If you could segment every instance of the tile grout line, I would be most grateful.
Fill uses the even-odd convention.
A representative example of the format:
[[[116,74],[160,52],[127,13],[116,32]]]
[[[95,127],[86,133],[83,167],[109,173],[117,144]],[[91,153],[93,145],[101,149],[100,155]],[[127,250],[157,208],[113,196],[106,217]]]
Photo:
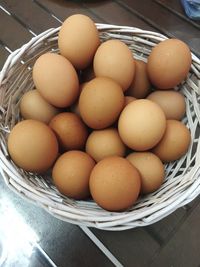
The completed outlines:
[[[119,267],[123,267],[125,266],[121,264],[118,260],[105,246],[92,232],[88,227],[84,226],[79,226],[82,230],[91,240],[105,255],[114,265],[114,266]]]

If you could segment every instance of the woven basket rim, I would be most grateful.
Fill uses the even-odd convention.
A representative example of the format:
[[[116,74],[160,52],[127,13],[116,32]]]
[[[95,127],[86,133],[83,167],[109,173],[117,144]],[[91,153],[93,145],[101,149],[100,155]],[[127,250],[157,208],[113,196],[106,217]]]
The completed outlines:
[[[192,201],[200,192],[200,155],[196,160],[195,164],[190,171],[183,176],[187,178],[188,186],[187,190],[180,192],[178,197],[173,195],[168,199],[162,202],[149,207],[147,202],[147,206],[145,210],[145,216],[140,214],[140,205],[132,216],[132,210],[119,213],[112,212],[108,212],[96,207],[94,203],[85,201],[79,201],[80,206],[76,207],[76,201],[68,199],[63,201],[69,201],[69,205],[63,204],[59,194],[52,191],[46,192],[38,188],[33,188],[28,184],[26,180],[22,178],[17,168],[10,164],[10,160],[7,158],[8,154],[2,138],[2,132],[1,137],[0,164],[1,168],[0,170],[5,182],[10,189],[41,206],[54,216],[66,221],[80,225],[85,225],[107,230],[123,230],[151,224],[163,218],[178,208]],[[127,43],[131,45],[135,42],[140,42],[145,45],[154,46],[153,41],[158,42],[168,38],[159,33],[132,27],[97,23],[97,28],[102,34],[103,38],[107,38],[107,35],[118,38],[124,38]],[[44,39],[54,41],[60,28],[61,27],[49,29],[35,37],[34,37],[20,48],[11,53],[7,59],[0,73],[0,86],[2,90],[8,81],[9,75],[25,54],[35,47],[43,43]],[[200,59],[192,53],[192,71],[197,77],[197,86],[193,81],[188,78],[189,85],[193,86],[200,96]],[[197,119],[196,124],[198,125],[200,121],[200,115],[197,115]],[[5,107],[0,105],[0,110],[4,111]],[[195,181],[190,181],[191,175]],[[197,147],[200,152],[200,145]],[[151,194],[152,199],[155,194]],[[95,207],[93,213],[92,209]]]

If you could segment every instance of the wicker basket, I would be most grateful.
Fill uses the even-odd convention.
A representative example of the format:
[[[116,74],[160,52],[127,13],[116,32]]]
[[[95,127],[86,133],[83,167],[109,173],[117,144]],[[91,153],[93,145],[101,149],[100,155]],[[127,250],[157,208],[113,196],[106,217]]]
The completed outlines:
[[[179,160],[166,165],[166,178],[161,188],[155,192],[139,199],[135,205],[127,211],[118,213],[105,211],[99,207],[92,201],[76,201],[63,196],[58,192],[52,182],[50,177],[41,176],[26,172],[16,166],[11,160],[8,154],[6,142],[9,131],[21,118],[19,112],[19,105],[20,97],[28,90],[33,89],[32,72],[32,66],[37,58],[43,53],[49,51],[58,52],[57,41],[57,36],[59,28],[55,29],[50,29],[34,38],[29,42],[11,54],[8,58],[0,74],[0,114],[1,118],[0,125],[0,162],[1,166],[0,170],[5,182],[10,189],[41,206],[54,216],[62,220],[79,225],[83,225],[108,230],[123,230],[140,226],[148,225],[160,220],[177,209],[193,200],[200,192],[200,93],[200,60],[194,55],[192,55],[192,66],[187,79],[179,88],[186,98],[186,115],[183,121],[191,131],[192,143],[187,154]],[[145,61],[151,50],[157,43],[168,38],[160,34],[131,27],[124,27],[112,25],[101,24],[97,24],[102,41],[112,38],[119,39],[126,43],[133,52],[135,58],[141,59]]]

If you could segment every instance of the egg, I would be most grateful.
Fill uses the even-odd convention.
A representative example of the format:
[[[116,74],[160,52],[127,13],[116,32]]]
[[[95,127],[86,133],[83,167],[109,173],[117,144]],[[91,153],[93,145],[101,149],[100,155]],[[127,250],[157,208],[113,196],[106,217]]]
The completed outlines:
[[[53,130],[57,136],[61,151],[74,150],[76,150],[83,149],[87,140],[88,132],[86,127],[82,121],[79,116],[70,112],[64,112],[57,115],[51,120],[49,125]]]
[[[185,43],[180,40],[176,39],[168,39],[161,42],[154,47],[151,52],[148,58],[147,69],[149,77],[151,81],[157,88],[162,89],[167,89],[172,88],[176,86],[184,80],[187,76],[189,72],[191,65],[192,58],[191,57],[191,53],[189,47]]]
[[[114,156],[105,158],[96,164],[91,173],[89,183],[90,191],[93,198],[98,205],[107,210],[112,211],[121,211],[125,210],[129,208],[134,204],[138,197],[140,191],[141,183],[141,179],[138,171],[128,160],[121,157]]]
[[[156,90],[146,98],[158,104],[163,110],[167,119],[171,119],[180,120],[184,117],[186,110],[186,105],[184,96],[180,93],[176,91],[172,90]]]
[[[164,166],[160,159],[154,154],[150,152],[133,152],[127,156],[127,158],[134,167],[136,167],[139,172],[141,176],[141,193],[145,194],[148,193],[154,192],[156,190],[160,187],[164,180],[164,174],[165,174],[164,170]]]
[[[61,55],[65,56],[74,66],[75,68],[79,69],[83,69],[87,67],[91,63],[96,50],[100,43],[99,34],[94,22],[87,16],[80,14],[76,14],[67,18],[62,25],[58,37],[58,46],[60,50]]]
[[[121,85],[123,91],[127,90],[131,83],[133,79],[135,71],[135,64],[132,53],[131,52],[126,44],[118,40],[108,40],[100,45],[95,54],[93,62],[94,72],[97,77],[106,77],[110,78],[114,80]]]
[[[144,98],[149,94],[151,86],[150,80],[149,80],[147,72],[147,64],[144,62],[140,60],[135,60],[135,74],[132,82],[129,88],[126,92],[127,94],[136,98]]]
[[[140,99],[132,102],[125,107],[121,113],[118,123],[118,128],[119,134],[123,142],[130,148],[137,151],[144,151],[150,149],[156,145],[161,139],[165,131],[166,125],[166,120],[165,115],[163,111],[158,104],[146,99]]]
[[[136,100],[136,98],[131,96],[125,96],[125,100],[124,107],[135,100]]]
[[[32,119],[40,121],[45,123],[48,124],[51,119],[57,114],[59,113],[59,109],[56,108],[50,104],[41,96],[37,90],[30,90],[23,95],[20,101],[20,112],[21,114],[24,119]]]
[[[38,58],[35,63],[33,67],[33,80],[36,88],[42,96],[48,102],[56,107],[64,108],[69,106],[75,102],[79,94],[79,83],[77,74],[74,68],[70,62],[64,57],[60,55],[52,53],[45,53]]]
[[[90,174],[95,165],[95,161],[87,154],[81,151],[71,150],[73,151],[66,152],[59,157],[55,164],[53,168],[52,175],[54,184],[61,193],[69,197],[76,199],[84,199],[90,196],[89,187],[89,182]]]
[[[189,129],[182,123],[180,121],[174,120],[167,120],[167,125],[165,133],[163,137],[159,143],[152,149],[152,152],[156,154],[163,162],[168,162],[180,159],[183,155],[185,155],[189,148],[189,146],[191,142],[191,137]]]
[[[114,81],[108,78],[98,77],[87,83],[80,95],[79,102],[79,110],[82,118],[85,123],[90,127],[94,129],[102,129],[107,127],[113,124],[117,119],[120,113],[124,106],[124,95],[122,90],[120,86]]]
[[[52,130],[45,124],[39,121],[33,120],[24,120],[15,125],[11,131],[8,138],[8,150],[11,157],[15,164],[27,171],[36,172],[40,173],[44,172],[50,168],[56,159],[58,154],[58,145],[56,137]]]
[[[106,128],[108,129],[94,131],[90,134],[87,140],[86,145],[86,152],[97,162],[108,156],[122,156],[122,158],[125,154],[126,148],[121,139],[116,129],[112,128]]]

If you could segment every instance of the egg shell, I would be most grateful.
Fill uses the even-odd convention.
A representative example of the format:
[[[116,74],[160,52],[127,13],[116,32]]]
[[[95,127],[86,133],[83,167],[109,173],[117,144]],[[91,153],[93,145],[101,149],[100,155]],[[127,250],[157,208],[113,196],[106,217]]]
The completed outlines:
[[[163,110],[167,119],[171,119],[180,120],[184,117],[186,110],[186,105],[184,96],[180,93],[176,91],[172,90],[156,90],[146,98],[158,104]]]
[[[87,128],[82,121],[79,116],[70,112],[64,112],[57,115],[51,120],[49,125],[55,133],[57,137],[60,147],[61,151],[74,150],[84,149],[85,144],[88,136],[88,132]]]
[[[70,62],[64,57],[60,55],[52,53],[45,53],[38,58],[35,63],[33,67],[33,80],[36,87],[39,92],[46,100],[46,101],[55,106],[63,108],[72,105],[76,100],[79,94],[79,83],[77,74],[74,68]]]
[[[116,129],[112,128],[108,128],[108,129],[93,131],[89,136],[86,143],[86,152],[97,162],[108,156],[122,156],[122,158],[125,154],[126,148],[121,139]]]
[[[132,82],[129,88],[126,92],[129,95],[139,99],[141,98],[145,98],[150,92],[151,85],[150,81],[148,77],[147,68],[147,64],[143,61],[139,60],[135,60],[135,74]]]
[[[140,99],[132,102],[127,105],[123,110],[120,115],[118,123],[118,128],[119,134],[123,142],[130,148],[137,151],[144,151],[149,149],[155,146],[161,139],[165,131],[166,125],[166,120],[165,115],[163,111],[158,104],[146,99]]]
[[[73,150],[75,151],[70,151],[63,154],[59,157],[55,164],[53,168],[52,175],[54,183],[59,191],[63,194],[69,197],[76,199],[84,199],[90,196],[89,188],[89,182],[90,174],[92,170],[95,165],[95,161],[91,157],[85,153],[81,151],[77,151]]]
[[[167,89],[172,88],[176,86],[180,83],[186,78],[191,66],[192,59],[191,54],[189,47],[185,43],[180,40],[176,39],[168,39],[161,42],[153,48],[148,58],[147,69],[149,77],[151,81],[157,88],[162,89]]]
[[[132,53],[131,52],[126,44],[118,40],[108,40],[100,45],[95,54],[93,62],[94,72],[97,77],[106,77],[110,78],[114,80],[121,85],[123,91],[127,90],[131,83],[133,79],[135,71],[135,64]]]
[[[57,114],[61,111],[50,104],[41,96],[37,90],[30,90],[23,95],[20,101],[20,112],[23,118],[26,119],[32,119],[40,121],[45,123],[48,124],[51,119]]]
[[[99,34],[97,29],[93,21],[87,16],[80,14],[76,14],[67,18],[62,25],[58,37],[58,46],[60,50],[61,55],[65,56],[74,66],[75,68],[79,69],[83,69],[87,67],[91,62],[96,51],[96,50],[100,43]]]
[[[134,167],[136,167],[139,172],[141,176],[141,193],[145,194],[153,192],[159,188],[163,182],[165,173],[164,170],[164,166],[160,159],[154,154],[150,152],[133,152],[127,156],[127,158]]]
[[[98,162],[91,172],[89,184],[91,194],[96,203],[103,208],[110,211],[121,211],[125,210],[129,208],[134,204],[138,197],[140,190],[141,184],[141,180],[140,175],[136,168],[126,159],[119,157],[114,156],[112,157],[108,157]]]
[[[8,150],[11,157],[14,162],[20,167],[27,171],[36,172],[40,173],[48,170],[52,165],[56,159],[58,154],[58,145],[56,137],[52,130],[45,124],[39,121],[33,120],[24,120],[15,125],[11,131],[8,138]]]
[[[122,90],[120,86],[114,81],[108,78],[103,77],[99,77],[94,79],[86,84],[80,95],[79,102],[79,110],[82,118],[85,123],[90,127],[94,129],[102,129],[108,127],[114,123],[117,119],[120,113],[124,106],[124,95]]]
[[[183,155],[185,155],[189,148],[189,146],[191,142],[191,137],[189,129],[181,122],[176,120],[167,120],[167,124],[165,133],[163,137],[159,143],[152,149],[152,152],[156,154],[163,162],[168,162],[180,159]]]

